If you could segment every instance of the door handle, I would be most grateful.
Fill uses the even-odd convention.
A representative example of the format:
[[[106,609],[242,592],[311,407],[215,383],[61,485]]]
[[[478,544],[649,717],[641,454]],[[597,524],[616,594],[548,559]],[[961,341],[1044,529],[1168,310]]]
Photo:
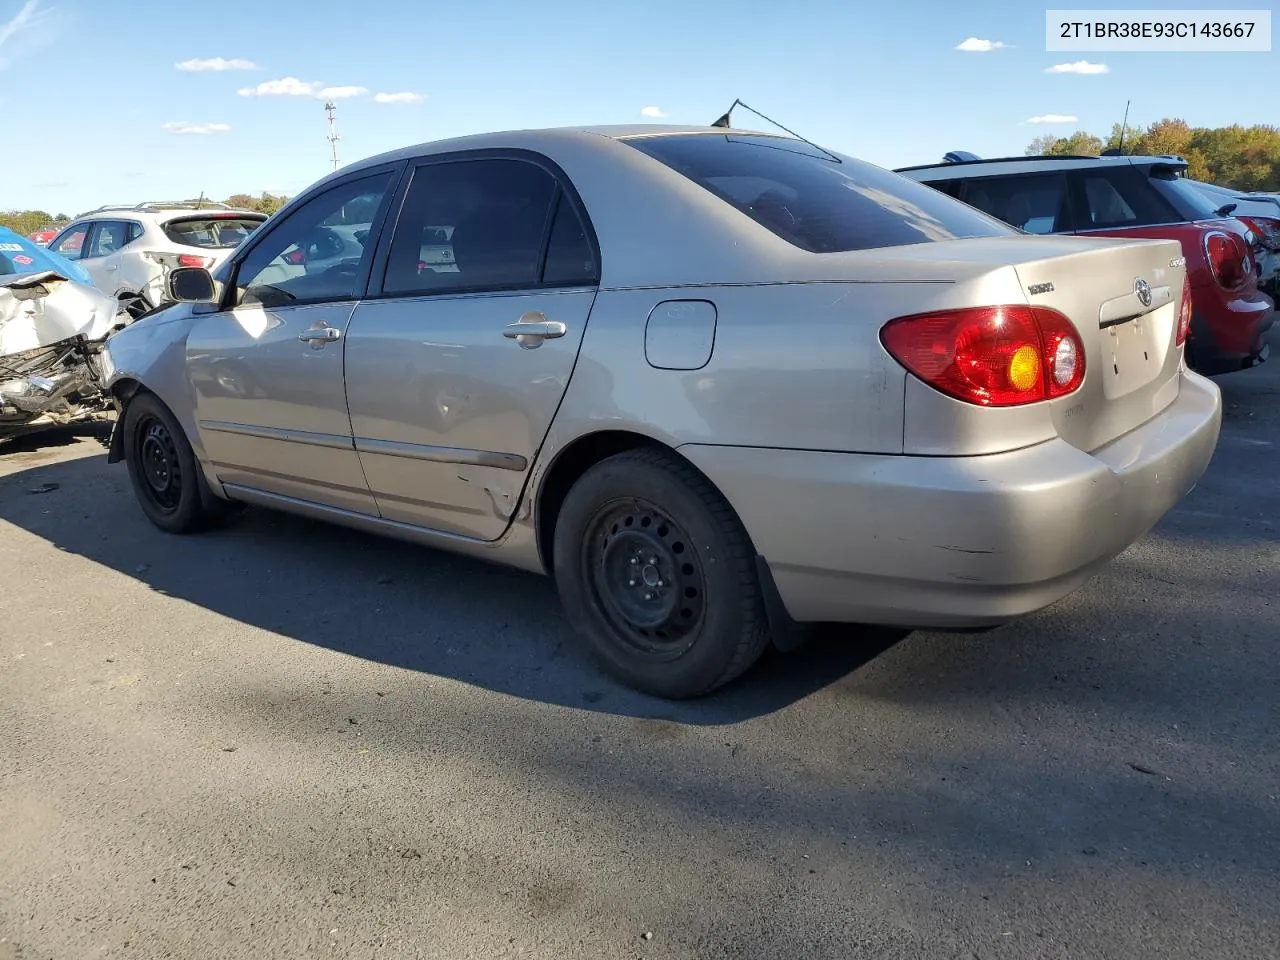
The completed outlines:
[[[563,337],[568,332],[564,322],[547,320],[544,314],[535,311],[523,315],[520,320],[505,327],[503,333],[504,337],[516,340],[519,345],[526,349],[533,349],[541,345],[544,340]]]
[[[298,334],[298,340],[305,342],[312,342],[315,347],[324,343],[339,340],[342,331],[326,325],[318,324]]]

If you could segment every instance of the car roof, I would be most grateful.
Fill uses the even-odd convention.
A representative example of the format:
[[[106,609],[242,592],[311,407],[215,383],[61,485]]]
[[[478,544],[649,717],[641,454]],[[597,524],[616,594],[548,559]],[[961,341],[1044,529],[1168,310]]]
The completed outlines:
[[[1104,167],[1139,166],[1166,166],[1184,169],[1188,164],[1181,158],[1170,156],[1127,155],[1115,156],[1046,156],[1000,158],[918,165],[896,168],[895,172],[909,176],[913,179],[925,179],[918,174],[927,171],[932,179],[954,179],[964,177],[981,177]]]
[[[620,141],[645,137],[699,134],[748,136],[795,140],[778,134],[746,129],[688,125],[648,124],[627,124],[623,125],[593,125],[496,131],[425,142],[403,147],[354,162],[336,172],[340,174],[405,159],[426,155],[485,149],[518,149],[541,150],[552,149],[558,144],[595,139]]]

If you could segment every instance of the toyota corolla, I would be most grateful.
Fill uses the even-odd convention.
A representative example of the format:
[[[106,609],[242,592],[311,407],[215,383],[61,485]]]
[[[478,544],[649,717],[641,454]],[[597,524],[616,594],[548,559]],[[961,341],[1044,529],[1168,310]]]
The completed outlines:
[[[1183,362],[1191,307],[1185,264],[1177,241],[1028,236],[924,185],[797,139],[735,130],[644,126],[489,134],[411,147],[344,167],[299,195],[211,274],[194,267],[171,272],[170,304],[109,340],[110,387],[120,410],[109,459],[125,462],[143,512],[161,529],[180,534],[206,527],[238,503],[277,508],[553,575],[571,625],[608,670],[628,684],[669,698],[705,694],[747,670],[771,641],[787,647],[806,624],[832,621],[946,629],[990,627],[1042,608],[1072,591],[1154,525],[1200,478],[1216,445],[1221,415],[1219,390]]]

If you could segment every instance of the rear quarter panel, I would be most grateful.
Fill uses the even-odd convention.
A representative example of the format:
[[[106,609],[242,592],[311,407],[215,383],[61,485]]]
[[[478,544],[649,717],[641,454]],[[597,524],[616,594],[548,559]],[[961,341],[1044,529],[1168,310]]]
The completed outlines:
[[[584,434],[602,429],[631,430],[675,446],[691,442],[744,446],[901,453],[904,370],[885,353],[878,340],[878,328],[907,302],[921,300],[921,284],[813,283],[601,291],[594,305],[578,362],[547,444],[559,448]],[[715,305],[716,318],[711,357],[693,369],[658,369],[646,357],[647,318],[660,303],[686,300],[706,301]]]

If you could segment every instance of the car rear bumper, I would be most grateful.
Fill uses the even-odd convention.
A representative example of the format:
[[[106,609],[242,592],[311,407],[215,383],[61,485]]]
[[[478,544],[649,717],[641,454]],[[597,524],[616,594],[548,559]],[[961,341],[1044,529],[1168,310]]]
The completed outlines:
[[[962,628],[995,625],[1042,608],[1068,594],[1145,533],[1197,483],[1211,459],[1221,426],[1221,400],[1217,385],[1190,371],[1183,374],[1178,398],[1146,424],[1088,454],[1058,439],[1009,453],[963,458],[865,455],[687,444],[679,449],[720,488],[741,517],[758,553],[765,559],[786,610],[797,621],[842,621],[925,628]]]
[[[1195,370],[1207,376],[1250,367],[1266,359],[1267,334],[1273,325],[1275,316],[1272,302],[1266,294],[1259,292],[1247,298],[1239,297],[1202,306],[1204,298],[1199,298],[1194,311],[1189,345]]]

